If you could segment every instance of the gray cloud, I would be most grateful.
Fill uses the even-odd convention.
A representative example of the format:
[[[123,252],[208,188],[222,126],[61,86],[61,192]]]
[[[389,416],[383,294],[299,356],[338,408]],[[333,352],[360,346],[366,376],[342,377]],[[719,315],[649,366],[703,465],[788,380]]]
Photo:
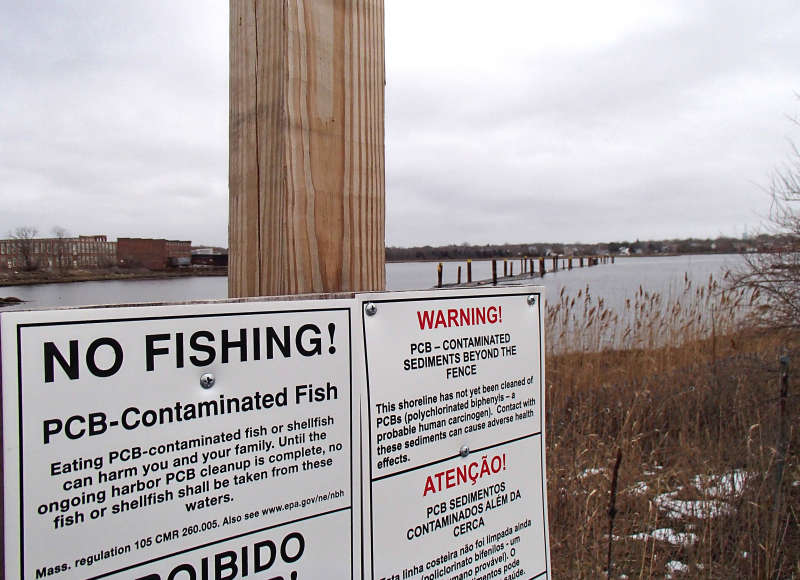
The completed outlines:
[[[589,47],[509,55],[507,59],[490,44],[484,48],[495,57],[491,67],[479,63],[465,74],[451,75],[444,60],[440,70],[426,71],[424,90],[417,91],[412,67],[390,87],[389,142],[399,154],[387,157],[390,195],[394,188],[459,192],[452,202],[473,207],[473,225],[492,218],[498,206],[516,206],[500,239],[492,227],[473,226],[452,234],[426,217],[425,207],[420,204],[413,235],[438,243],[479,238],[475,241],[523,241],[532,238],[532,220],[539,238],[577,240],[740,234],[745,224],[753,224],[765,200],[754,183],[764,182],[770,169],[785,152],[786,115],[797,108],[792,92],[798,68],[793,56],[799,47],[791,32],[799,25],[797,8],[790,3],[686,4],[679,6],[677,17],[637,28],[595,50]],[[388,222],[389,239],[411,244],[404,225]],[[403,195],[386,200],[392,210],[414,198]],[[486,31],[474,41],[497,39]],[[498,19],[488,16],[487,29]],[[465,207],[456,212],[464,219]]]
[[[216,3],[176,2],[117,2],[24,3],[3,5],[0,51],[7,56],[0,61],[0,75],[10,80],[7,96],[3,101],[0,129],[0,194],[9,210],[0,219],[0,233],[22,224],[35,224],[43,233],[57,223],[76,233],[100,233],[187,238],[222,244],[226,243],[227,173],[227,8]]]

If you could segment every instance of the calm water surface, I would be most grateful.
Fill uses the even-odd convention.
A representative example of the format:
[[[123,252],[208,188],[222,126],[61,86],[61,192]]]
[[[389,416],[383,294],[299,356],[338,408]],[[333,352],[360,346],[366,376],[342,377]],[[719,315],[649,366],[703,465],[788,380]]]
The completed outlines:
[[[532,284],[544,284],[548,295],[555,298],[562,289],[572,294],[588,285],[594,297],[603,298],[610,307],[619,307],[642,286],[646,290],[665,292],[676,292],[682,287],[685,275],[697,283],[705,283],[710,275],[721,277],[725,270],[741,265],[741,257],[736,255],[688,256],[640,258],[617,258],[616,263],[549,273],[543,278],[530,278]],[[217,299],[227,298],[227,277],[189,277],[152,280],[107,281],[0,287],[0,296],[15,296],[27,301],[20,305],[2,308],[0,312],[16,309],[27,309],[104,304],[119,304]],[[387,290],[410,290],[431,288],[436,282],[436,262],[387,263]],[[491,278],[491,261],[473,262],[473,280]],[[466,280],[466,264],[449,262],[444,264],[444,279],[446,283],[456,281],[458,264],[462,266],[462,277]],[[518,274],[520,265],[518,259],[514,265]],[[502,274],[502,263],[498,262],[499,269]],[[553,263],[548,259],[547,268]]]

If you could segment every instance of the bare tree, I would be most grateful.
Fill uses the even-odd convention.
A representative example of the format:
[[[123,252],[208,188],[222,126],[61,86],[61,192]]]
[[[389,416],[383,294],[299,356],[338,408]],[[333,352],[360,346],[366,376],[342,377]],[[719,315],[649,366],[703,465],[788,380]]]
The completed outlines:
[[[15,253],[22,259],[22,268],[27,271],[32,271],[38,269],[39,264],[34,251],[34,241],[38,232],[37,228],[30,226],[21,226],[9,233],[10,240],[14,240]]]
[[[64,228],[60,226],[54,226],[52,229],[55,245],[55,266],[60,271],[66,270],[69,263],[68,249],[67,246],[68,244],[69,232]]]
[[[773,327],[800,329],[800,150],[793,145],[791,158],[785,166],[775,172],[769,188],[771,203],[766,235],[757,237],[755,251],[744,255],[745,265],[733,277],[735,286],[750,288],[756,298],[756,316],[759,321]]]

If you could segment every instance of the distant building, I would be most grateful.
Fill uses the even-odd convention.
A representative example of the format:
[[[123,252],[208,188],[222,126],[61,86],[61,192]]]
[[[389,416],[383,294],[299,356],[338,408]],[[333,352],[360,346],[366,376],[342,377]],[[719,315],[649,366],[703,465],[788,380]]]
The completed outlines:
[[[0,240],[0,270],[19,270],[88,269],[109,267],[116,263],[116,243],[107,241],[107,235],[92,235],[67,238],[48,238],[6,239]]]
[[[152,270],[164,270],[170,267],[187,267],[191,265],[191,241],[181,241],[161,239],[139,238],[117,238],[117,257],[119,265],[125,267],[142,267]]]
[[[191,249],[191,262],[192,266],[202,267],[223,268],[228,266],[228,250],[224,248],[212,247],[197,247]]]
[[[119,238],[117,242],[108,241],[106,234],[85,236],[57,238],[20,238],[0,240],[0,271],[93,269],[113,267],[117,265],[132,267],[143,267],[153,270],[162,270],[173,267],[190,267],[192,263],[191,242],[174,240],[134,238]]]

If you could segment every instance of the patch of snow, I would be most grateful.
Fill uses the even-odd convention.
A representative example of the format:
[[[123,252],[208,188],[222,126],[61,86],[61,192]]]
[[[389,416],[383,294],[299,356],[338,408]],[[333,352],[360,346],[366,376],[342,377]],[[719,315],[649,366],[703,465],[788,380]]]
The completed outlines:
[[[721,515],[730,515],[733,511],[732,507],[726,502],[719,500],[682,500],[676,499],[679,490],[656,496],[653,501],[657,507],[666,512],[668,516],[678,519],[685,517],[691,517],[703,519],[717,517]]]
[[[583,479],[592,476],[601,474],[605,472],[605,468],[588,468],[578,475],[578,479]]]
[[[728,497],[741,494],[747,481],[753,475],[741,469],[728,474],[707,476],[701,475],[694,476],[693,482],[694,486],[702,493],[707,496],[716,497]]]
[[[677,532],[670,528],[661,528],[648,533],[640,533],[631,535],[630,538],[640,540],[646,540],[651,538],[659,541],[666,542],[678,546],[686,546],[693,545],[697,540],[697,536],[692,533]]]
[[[628,493],[636,495],[641,495],[645,493],[650,489],[646,482],[641,481],[636,483],[627,490]]]
[[[679,573],[683,574],[687,573],[689,569],[688,565],[676,560],[672,560],[665,565],[669,577],[671,577],[670,575],[674,573]]]

